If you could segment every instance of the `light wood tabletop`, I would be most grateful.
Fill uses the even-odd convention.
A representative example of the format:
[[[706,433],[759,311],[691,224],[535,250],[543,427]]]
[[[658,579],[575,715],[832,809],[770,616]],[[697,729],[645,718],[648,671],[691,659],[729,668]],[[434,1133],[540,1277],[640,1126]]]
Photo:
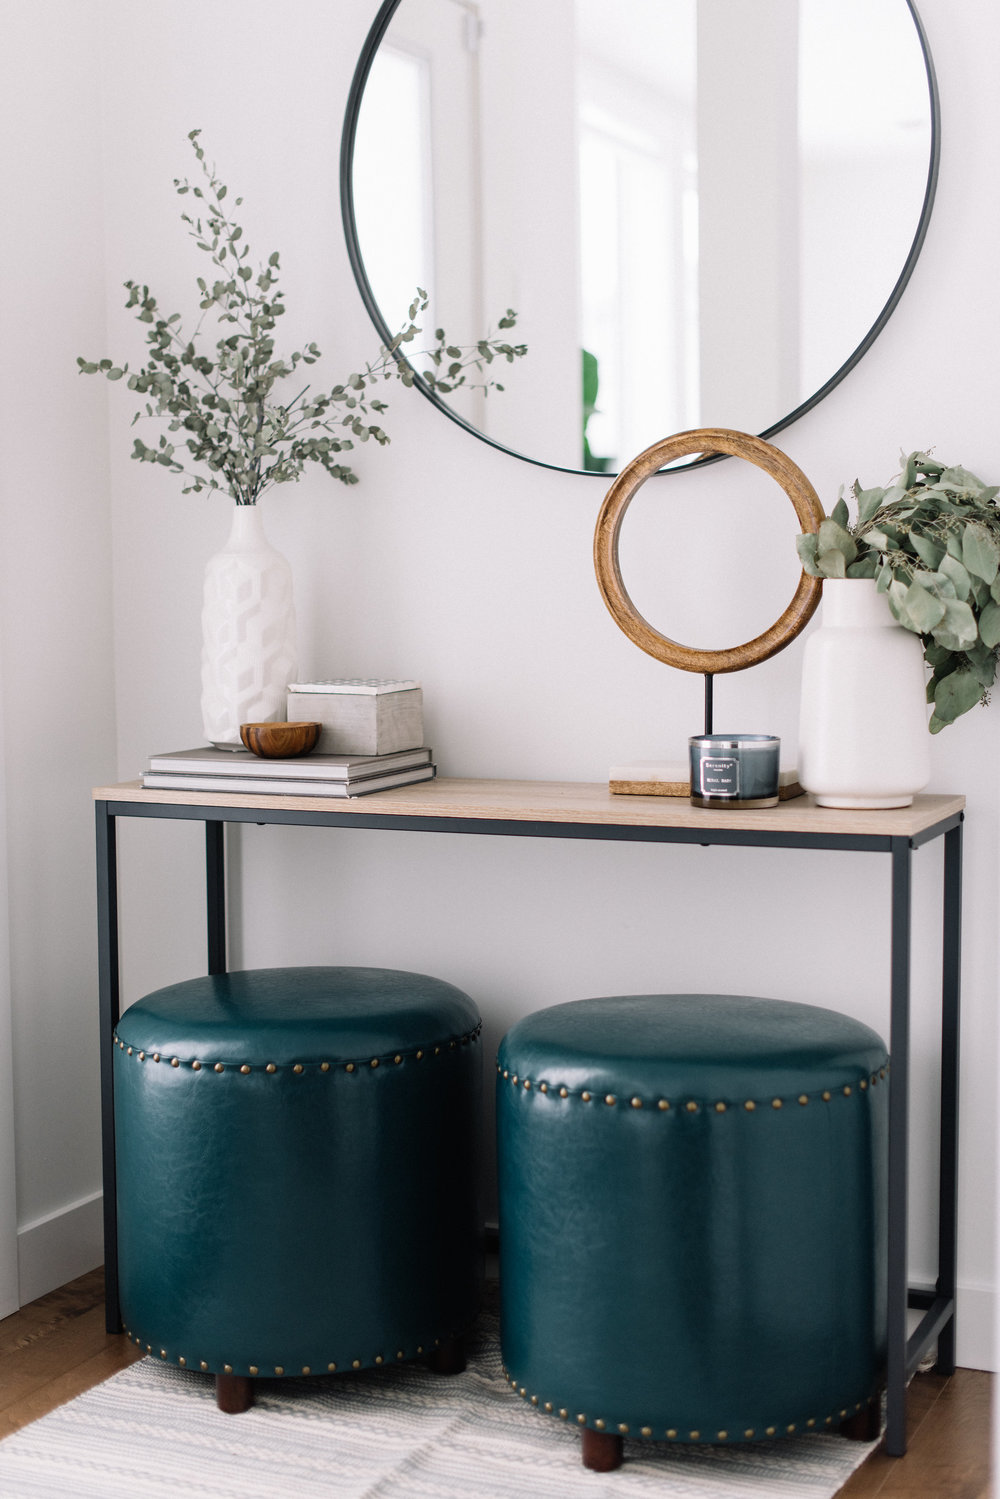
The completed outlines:
[[[678,797],[611,795],[606,783],[517,780],[440,778],[353,798],[144,789],[138,780],[94,788],[95,800],[126,803],[320,812],[331,815],[374,814],[379,816],[514,821],[701,830],[726,829],[759,833],[912,837],[964,810],[963,795],[919,794],[910,807],[879,810],[842,810],[818,807],[809,794],[763,809],[701,809]]]

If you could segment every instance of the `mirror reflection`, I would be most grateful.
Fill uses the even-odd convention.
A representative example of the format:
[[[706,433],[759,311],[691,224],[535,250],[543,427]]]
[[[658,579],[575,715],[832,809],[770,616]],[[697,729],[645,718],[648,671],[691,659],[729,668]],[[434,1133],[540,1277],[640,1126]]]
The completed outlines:
[[[429,330],[441,323],[464,341],[481,336],[509,306],[518,312],[515,341],[528,343],[529,355],[503,374],[504,393],[456,392],[452,412],[488,439],[535,462],[613,474],[643,448],[674,431],[712,425],[771,435],[848,366],[906,279],[929,203],[933,148],[931,87],[915,16],[905,0],[624,0],[613,12],[596,0],[397,0],[360,97],[351,176],[356,245],[373,312],[389,331],[401,326],[416,286],[430,292]]]

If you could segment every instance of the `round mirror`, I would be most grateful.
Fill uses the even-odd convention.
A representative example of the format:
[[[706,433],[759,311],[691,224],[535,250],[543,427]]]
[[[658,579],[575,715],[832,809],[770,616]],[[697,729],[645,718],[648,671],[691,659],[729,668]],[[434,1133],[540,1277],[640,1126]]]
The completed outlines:
[[[712,426],[772,436],[821,399],[852,368],[884,326],[910,275],[926,231],[938,168],[937,100],[933,71],[919,17],[907,0],[623,0],[612,14],[601,0],[384,0],[360,58],[348,105],[341,152],[341,195],[349,253],[367,307],[385,342],[402,326],[417,287],[428,291],[427,342],[441,325],[455,343],[470,344],[494,331],[509,307],[518,315],[510,340],[527,344],[527,355],[501,369],[502,392],[461,389],[446,398],[424,391],[448,415],[494,445],[546,467],[610,475],[667,433]]]

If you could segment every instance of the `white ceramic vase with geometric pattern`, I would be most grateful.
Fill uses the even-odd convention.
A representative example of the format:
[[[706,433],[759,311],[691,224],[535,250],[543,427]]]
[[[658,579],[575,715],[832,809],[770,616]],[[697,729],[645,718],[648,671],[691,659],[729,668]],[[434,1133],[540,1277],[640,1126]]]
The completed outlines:
[[[257,505],[235,505],[232,527],[226,546],[208,561],[205,574],[202,617],[202,709],[204,738],[219,748],[241,750],[240,725],[246,722],[283,721],[286,717],[286,692],[297,671],[296,635],[291,571],[287,561],[265,538]]]

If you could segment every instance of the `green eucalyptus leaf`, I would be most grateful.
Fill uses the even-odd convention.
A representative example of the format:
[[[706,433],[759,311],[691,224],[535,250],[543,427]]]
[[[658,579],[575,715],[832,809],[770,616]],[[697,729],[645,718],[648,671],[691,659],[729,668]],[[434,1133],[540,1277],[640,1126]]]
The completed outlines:
[[[910,545],[920,559],[932,570],[937,570],[945,553],[945,549],[929,537],[911,529],[909,536]]]
[[[942,559],[940,566],[940,572],[953,583],[957,599],[967,600],[971,590],[971,580],[965,566],[947,553]]]
[[[846,577],[846,563],[844,553],[837,548],[818,554],[817,563],[819,575],[825,578],[836,578],[841,579]]]
[[[878,562],[875,554],[869,553],[847,567],[847,578],[875,578],[878,571]]]
[[[992,649],[1000,645],[1000,604],[991,601],[983,610],[979,617],[979,635],[984,645]]]
[[[995,537],[985,526],[978,522],[969,522],[962,534],[962,553],[964,565],[969,571],[991,585],[1000,571],[1000,545]]]
[[[954,722],[957,718],[977,705],[982,696],[982,687],[974,674],[968,671],[955,670],[943,678],[936,685],[934,699],[934,716],[942,727]]]
[[[907,590],[900,611],[900,622],[916,633],[923,635],[931,633],[944,617],[946,610],[945,603],[927,588],[922,586],[916,579]]]
[[[978,640],[978,629],[976,620],[969,605],[961,600],[944,599],[945,612],[942,621],[932,632],[936,641],[954,651],[963,651]]]
[[[831,551],[837,551],[841,553],[846,564],[855,560],[857,556],[857,546],[855,540],[834,517],[822,520],[818,530],[818,553],[820,557]]]
[[[849,526],[849,514],[847,505],[841,494],[831,514],[830,519],[837,525],[846,532]]]

